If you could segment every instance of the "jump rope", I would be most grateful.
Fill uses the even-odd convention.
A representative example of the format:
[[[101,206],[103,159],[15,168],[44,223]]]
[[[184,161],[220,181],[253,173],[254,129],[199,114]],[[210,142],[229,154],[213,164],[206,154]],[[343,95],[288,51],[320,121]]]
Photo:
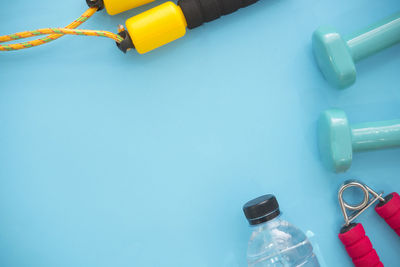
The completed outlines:
[[[0,51],[11,51],[31,48],[51,42],[67,34],[73,35],[105,37],[115,41],[119,49],[125,53],[131,49],[136,49],[137,52],[141,54],[148,52],[184,36],[186,32],[186,28],[191,29],[198,27],[204,23],[217,19],[223,15],[230,14],[241,8],[253,4],[259,0],[179,0],[176,5],[170,1],[155,7],[133,17],[126,21],[126,28],[119,24],[118,34],[107,31],[97,30],[76,29],[90,18],[98,11],[105,9],[109,15],[115,15],[134,8],[155,1],[153,0],[85,0],[89,7],[80,17],[65,27],[50,28],[46,28],[29,31],[20,32],[4,36],[0,36],[0,43],[8,42],[33,37],[44,35],[49,35],[35,40],[18,43],[8,44],[0,44]]]
[[[187,29],[193,29],[205,23],[234,12],[239,9],[257,2],[259,0],[179,0],[176,5],[172,2],[167,2],[126,20],[126,29],[119,24],[118,34],[100,30],[86,30],[76,29],[98,11],[105,9],[111,16],[151,2],[155,0],[86,0],[89,7],[80,17],[64,28],[47,28],[30,31],[26,31],[8,35],[0,36],[0,43],[8,42],[26,38],[44,35],[48,36],[31,41],[12,44],[6,44],[0,45],[0,51],[9,51],[25,49],[49,43],[67,34],[76,35],[106,37],[115,41],[120,50],[126,52],[131,49],[136,49],[138,53],[143,54],[175,40],[185,35]],[[400,196],[396,193],[392,193],[384,197],[367,186],[357,181],[350,181],[344,184],[339,191],[339,201],[345,219],[345,223],[340,232],[339,237],[356,267],[383,266],[370,240],[365,234],[362,224],[352,222],[363,212],[379,200],[378,206],[374,207],[376,211],[400,237]],[[362,189],[364,193],[364,199],[362,203],[356,206],[352,206],[343,201],[343,191],[350,187],[357,187]],[[347,209],[355,211],[349,215]],[[373,195],[374,199],[370,200],[369,195]]]

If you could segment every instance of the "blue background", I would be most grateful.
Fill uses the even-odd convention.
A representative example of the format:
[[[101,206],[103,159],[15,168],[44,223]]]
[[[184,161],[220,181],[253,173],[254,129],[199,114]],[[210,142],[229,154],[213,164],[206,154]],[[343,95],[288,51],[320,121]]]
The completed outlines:
[[[338,187],[347,178],[358,178],[377,190],[400,191],[400,149],[356,154],[351,171],[341,175],[332,174],[321,166],[316,143],[316,121],[321,111],[331,107],[343,107],[352,122],[359,122],[400,118],[400,45],[395,46],[357,64],[358,80],[354,86],[344,91],[337,91],[327,84],[315,64],[311,49],[311,34],[319,25],[330,24],[346,35],[400,9],[397,0],[366,1],[360,0],[262,0],[254,5],[188,32],[185,37],[145,55],[140,55],[133,51],[123,55],[112,41],[104,38],[68,36],[47,45],[22,51],[0,52],[0,266],[10,267],[39,266],[156,266],[231,267],[246,266],[245,256],[250,230],[240,208],[246,201],[266,193],[276,194],[285,218],[305,231],[311,230],[326,266],[353,266],[336,235],[343,221],[336,197]],[[87,9],[84,1],[2,1],[0,35],[44,27],[66,25]],[[400,260],[400,238],[371,210],[360,218],[386,266],[396,266]],[[97,14],[80,28],[116,31],[116,25],[159,2],[116,16],[108,16],[104,11]]]

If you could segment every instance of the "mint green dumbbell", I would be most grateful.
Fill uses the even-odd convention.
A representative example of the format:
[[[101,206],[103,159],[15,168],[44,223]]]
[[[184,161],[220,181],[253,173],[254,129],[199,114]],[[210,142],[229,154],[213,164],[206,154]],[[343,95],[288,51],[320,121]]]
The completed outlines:
[[[339,88],[344,88],[353,84],[356,79],[356,73],[355,62],[365,58],[393,45],[400,42],[400,11],[392,16],[381,21],[363,30],[349,36],[341,37],[334,28],[326,26],[320,27],[314,32],[312,40],[314,54],[318,64],[324,76],[329,83]]]
[[[323,112],[320,117],[318,123],[318,136],[319,148],[323,163],[331,170],[338,172],[344,172],[350,168],[352,162],[353,154],[356,152],[376,150],[396,147],[400,147],[400,120],[395,120],[375,122],[363,123],[355,125],[350,125],[345,112],[339,109],[331,109]]]

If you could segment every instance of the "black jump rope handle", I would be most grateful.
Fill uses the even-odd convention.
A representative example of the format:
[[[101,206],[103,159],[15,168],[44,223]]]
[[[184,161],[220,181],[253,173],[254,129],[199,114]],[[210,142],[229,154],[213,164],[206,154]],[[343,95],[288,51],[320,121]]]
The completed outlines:
[[[208,22],[217,19],[223,15],[226,15],[234,12],[239,9],[247,6],[257,2],[259,0],[179,0],[178,4],[181,8],[186,19],[188,28],[192,29],[201,25],[205,22]]]

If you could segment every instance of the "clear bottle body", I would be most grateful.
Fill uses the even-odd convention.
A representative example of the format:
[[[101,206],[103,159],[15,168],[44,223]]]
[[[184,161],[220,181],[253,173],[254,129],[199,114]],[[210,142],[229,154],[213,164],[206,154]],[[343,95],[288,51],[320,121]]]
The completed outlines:
[[[282,220],[279,215],[277,218],[255,226],[254,227],[249,241],[247,255],[248,267],[320,267],[318,260],[314,254],[312,245],[304,233],[299,229],[287,222],[287,221]]]

